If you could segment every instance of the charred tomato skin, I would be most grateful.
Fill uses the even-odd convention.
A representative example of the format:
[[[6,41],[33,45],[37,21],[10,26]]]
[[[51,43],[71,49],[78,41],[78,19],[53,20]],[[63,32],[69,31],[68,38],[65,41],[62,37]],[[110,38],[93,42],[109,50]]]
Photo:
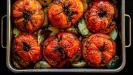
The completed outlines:
[[[44,44],[43,55],[44,57],[51,66],[60,68],[61,67],[65,67],[63,66],[67,63],[73,63],[77,62],[80,58],[81,57],[81,53],[80,53],[81,51],[80,46],[81,48],[80,42],[76,36],[74,34],[66,32],[62,32],[60,33],[59,33],[55,36],[51,36],[49,37],[45,40],[43,46]]]
[[[43,26],[44,22],[44,12],[43,12],[41,4],[36,0],[18,0],[13,4],[12,9],[12,16],[14,20],[15,25],[22,31],[31,33],[36,31]]]
[[[17,56],[22,60],[20,61],[24,61],[20,63],[19,64],[23,67],[24,67],[28,66],[33,63],[35,63],[39,60],[40,60],[41,51],[40,46],[37,41],[33,36],[34,35],[28,34],[22,34],[24,35],[19,35],[19,36],[15,38],[15,44],[14,42],[15,46],[15,52]],[[24,64],[27,63],[29,63],[25,65],[27,66],[23,65],[20,64]]]
[[[112,21],[114,17],[115,13],[116,15],[116,10],[114,5],[108,1],[104,0],[98,0],[100,1],[95,1],[90,4],[88,8],[88,9],[85,14],[85,18],[87,26],[87,27],[91,32],[96,33],[103,33],[107,34],[111,32],[116,26],[116,25],[115,21]]]
[[[89,37],[84,40],[83,43],[82,51],[83,57],[88,64],[89,65],[95,67],[102,67],[106,66],[109,62],[114,56],[116,52],[116,45],[114,41],[108,36],[104,34],[99,33],[97,34],[93,34]]]
[[[49,5],[48,10],[48,18],[50,22],[52,25],[53,26],[58,27],[56,28],[66,29],[64,28],[69,28],[75,24],[77,23],[77,22],[83,14],[83,5],[81,1],[79,0],[56,0],[51,4]]]

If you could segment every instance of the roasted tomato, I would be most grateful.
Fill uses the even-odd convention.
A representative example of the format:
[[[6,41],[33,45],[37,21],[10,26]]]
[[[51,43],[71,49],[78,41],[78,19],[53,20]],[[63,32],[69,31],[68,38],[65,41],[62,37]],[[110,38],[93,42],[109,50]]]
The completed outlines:
[[[12,15],[14,19],[16,26],[22,31],[29,32],[33,32],[37,30],[41,27],[42,27],[42,26],[44,22],[44,12],[43,12],[41,4],[36,0],[17,0],[13,5],[12,11]]]
[[[49,5],[48,10],[48,18],[51,24],[56,27],[59,28],[64,28],[62,29],[67,28],[68,28],[74,25],[80,18],[83,14],[83,5],[81,1],[79,0],[56,0],[51,4]]]
[[[90,4],[89,8],[85,14],[85,17],[88,29],[94,33],[100,33],[98,32],[103,33],[109,33],[114,29],[116,25],[114,21],[113,23],[112,20],[115,14],[115,10],[116,10],[113,5],[114,4],[109,3],[111,2],[105,1],[95,1],[97,2],[92,2],[94,3]]]
[[[57,36],[52,36],[48,38],[44,41],[44,48],[43,53],[44,57],[49,64],[54,67],[59,67],[57,68],[61,67],[65,67],[63,66],[68,62],[73,63],[77,62],[80,58],[81,54],[80,51],[81,53],[80,48],[80,42],[76,36],[74,34],[65,32],[62,32],[56,35]]]
[[[40,54],[41,52],[39,44],[38,45],[37,41],[32,35],[28,34],[23,34],[25,35],[19,35],[19,36],[15,38],[15,52],[18,57],[19,57],[22,62],[20,63],[19,63],[22,67],[26,67],[30,65],[32,63],[36,63],[40,58]]]
[[[98,33],[100,34],[94,34],[87,38],[83,41],[83,53],[82,51],[83,55],[83,56],[87,63],[91,66],[98,67],[102,67],[108,64],[111,59],[112,59],[115,54],[116,50],[115,49],[115,42],[108,36],[104,34]]]

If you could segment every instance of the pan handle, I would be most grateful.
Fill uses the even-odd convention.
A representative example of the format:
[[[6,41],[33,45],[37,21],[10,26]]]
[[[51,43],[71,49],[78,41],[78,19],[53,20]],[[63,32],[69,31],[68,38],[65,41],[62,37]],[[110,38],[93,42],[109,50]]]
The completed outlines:
[[[3,19],[7,17],[7,15],[3,15],[5,16],[2,16],[1,21],[1,46],[2,48],[6,48],[7,47],[3,45]]]
[[[131,16],[127,14],[124,14],[126,15],[124,16],[129,18],[129,44],[124,47],[130,47],[131,45]]]

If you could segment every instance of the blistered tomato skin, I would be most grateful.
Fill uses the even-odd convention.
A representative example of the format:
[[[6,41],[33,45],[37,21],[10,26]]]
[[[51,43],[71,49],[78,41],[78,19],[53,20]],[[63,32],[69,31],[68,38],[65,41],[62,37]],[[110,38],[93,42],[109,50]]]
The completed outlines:
[[[43,12],[41,4],[36,0],[18,0],[13,4],[12,9],[12,14],[14,21],[15,25],[22,31],[31,33],[36,31],[40,28],[41,28],[44,23],[44,12]]]
[[[77,22],[83,14],[83,5],[81,1],[79,0],[56,0],[56,1],[49,5],[48,10],[48,18],[49,20],[53,27],[54,25],[55,27],[63,29],[68,28],[72,26],[76,23],[77,23]]]
[[[115,28],[116,24],[115,22],[112,22],[112,20],[115,14],[115,10],[116,10],[113,5],[114,4],[109,3],[111,2],[105,1],[95,1],[97,2],[93,2],[92,5],[91,3],[86,13],[85,14],[86,23],[89,30],[94,33],[109,33]]]
[[[20,58],[23,62],[25,62],[29,63],[30,66],[30,63],[36,63],[39,59],[40,61],[40,56],[41,52],[39,44],[38,44],[36,39],[31,35],[30,34],[27,34],[23,35],[19,35],[19,36],[15,38],[15,52]]]
[[[111,39],[109,36],[99,33],[100,34],[94,34],[84,40],[83,45],[83,56],[87,63],[91,66],[97,67],[101,67],[107,65],[111,59],[112,59],[115,54],[116,50],[115,49],[115,42],[112,40]]]
[[[54,67],[64,67],[64,65],[68,62],[73,63],[77,62],[80,58],[81,55],[80,54],[81,50],[80,52],[80,42],[77,37],[73,34],[71,33],[62,32],[56,35],[57,36],[52,36],[48,38],[44,41],[44,47],[43,54],[44,58],[48,61],[48,63]]]

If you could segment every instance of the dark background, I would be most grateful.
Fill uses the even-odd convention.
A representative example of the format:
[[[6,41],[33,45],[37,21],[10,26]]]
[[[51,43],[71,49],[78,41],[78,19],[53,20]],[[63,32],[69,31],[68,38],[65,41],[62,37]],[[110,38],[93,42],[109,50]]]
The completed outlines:
[[[116,74],[119,75],[117,74],[131,73],[132,75],[133,71],[132,73],[133,69],[132,66],[133,68],[133,55],[132,57],[133,53],[133,49],[132,51],[133,46],[133,44],[130,48],[126,48],[126,65],[124,69],[118,73],[113,73],[108,75]],[[6,66],[6,49],[2,49],[0,46],[0,75],[2,73],[13,74],[15,74],[11,72]],[[126,5],[125,9],[125,13],[129,14],[133,19],[133,0],[125,0],[125,7]],[[7,8],[7,4],[6,0],[0,0],[0,18],[4,15],[6,14]],[[4,24],[4,31],[6,28],[6,26],[5,28],[6,24]],[[43,73],[38,73],[41,74],[45,74]],[[99,74],[104,75],[102,73]],[[6,31],[3,32],[6,33]],[[126,32],[127,34],[129,33],[127,32]],[[126,25],[128,24],[127,22]],[[81,73],[76,73],[79,74]],[[1,35],[0,37],[2,37]],[[29,75],[29,73],[27,74]],[[36,74],[35,72],[34,74]],[[127,18],[126,19],[127,21]],[[133,23],[133,20],[132,21]]]

